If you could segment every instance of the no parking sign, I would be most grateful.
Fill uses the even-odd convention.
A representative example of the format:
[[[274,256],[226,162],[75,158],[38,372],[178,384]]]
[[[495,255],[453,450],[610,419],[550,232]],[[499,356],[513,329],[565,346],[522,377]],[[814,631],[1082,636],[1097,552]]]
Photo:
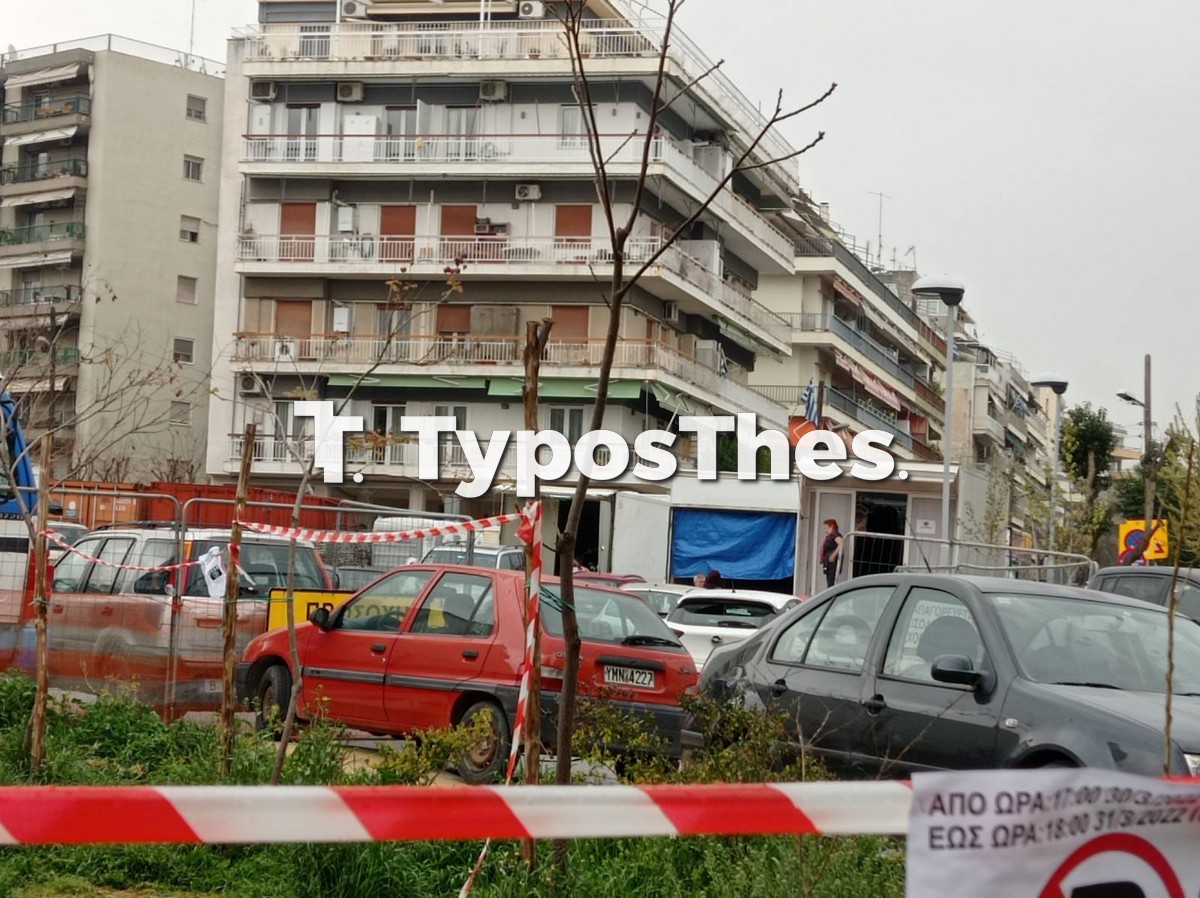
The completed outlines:
[[[917,775],[914,779],[914,803],[909,828],[907,898],[943,898],[956,895],[988,898],[1191,898],[1200,893],[1200,786],[1103,771],[1058,769]]]

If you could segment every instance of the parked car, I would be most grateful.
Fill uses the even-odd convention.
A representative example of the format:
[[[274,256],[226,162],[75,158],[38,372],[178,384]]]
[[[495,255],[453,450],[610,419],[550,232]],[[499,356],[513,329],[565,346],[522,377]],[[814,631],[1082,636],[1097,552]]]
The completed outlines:
[[[503,771],[508,755],[524,650],[524,574],[514,571],[420,564],[398,568],[332,612],[319,608],[297,632],[304,677],[298,717],[309,720],[321,708],[333,719],[374,733],[399,735],[470,722],[482,714],[491,714],[493,738],[458,762],[461,775],[471,783],[491,781]],[[582,642],[579,680],[582,693],[610,695],[623,710],[649,717],[664,737],[669,753],[678,757],[683,713],[678,704],[679,694],[695,689],[698,677],[689,655],[660,619],[636,597],[614,590],[580,586],[574,591]],[[293,676],[285,631],[273,631],[250,642],[237,669],[238,695],[256,707],[260,729],[285,711]],[[563,667],[561,603],[556,580],[543,585],[542,615],[543,735],[551,745],[559,684],[553,673]]]
[[[519,571],[524,571],[525,567],[524,551],[521,547],[509,546],[494,547],[476,545],[471,550],[471,557],[468,563],[468,549],[466,545],[450,544],[435,547],[429,550],[421,560],[421,564],[439,564],[468,565],[473,567],[490,568]]]
[[[694,587],[668,583],[658,584],[652,584],[640,582],[630,582],[619,587],[640,597],[663,618],[667,617],[674,608],[682,596],[693,591]]]
[[[180,553],[179,533],[172,528],[107,527],[82,537],[55,565],[49,611],[48,643],[51,683],[58,687],[96,692],[112,680],[136,684],[137,697],[158,707],[167,704],[166,687],[172,675],[168,661],[173,647],[177,657],[174,669],[176,705],[180,710],[214,709],[220,705],[222,670],[222,599],[212,598],[199,565],[186,568],[185,572],[124,570],[90,561],[93,557],[112,564],[151,567],[176,564]],[[266,629],[269,590],[287,585],[288,540],[258,535],[245,535],[241,548],[239,601],[236,614],[237,651]],[[298,544],[295,584],[298,589],[330,589],[333,584],[311,543]],[[212,547],[227,548],[230,537],[229,529],[191,530],[183,535],[183,559],[195,562]],[[173,613],[173,597],[179,595],[178,614]]]
[[[1168,601],[1170,584],[1175,571],[1173,566],[1158,567],[1152,566],[1121,566],[1100,569],[1089,581],[1088,587],[1095,590],[1135,598],[1165,607]],[[1200,622],[1200,572],[1182,568],[1178,572],[1177,592],[1178,600],[1178,613]]]
[[[340,590],[348,590],[356,592],[388,572],[384,569],[371,567],[342,565],[330,569],[334,588]]]
[[[796,738],[838,770],[870,776],[895,775],[938,769],[1095,766],[1149,775],[1162,775],[1167,614],[1148,603],[1081,589],[1020,580],[924,574],[898,574],[861,577],[820,594],[742,643],[712,654],[700,684],[707,693],[764,704],[784,711]],[[1200,651],[1200,625],[1184,619],[1176,624],[1173,745],[1170,752],[1172,773],[1195,775],[1200,769]],[[685,742],[695,746],[701,739],[690,727]]]
[[[47,529],[55,533],[64,542],[73,546],[77,541],[90,532],[88,526],[76,523],[56,520],[48,522]],[[56,562],[66,550],[59,542],[47,541],[48,556],[51,563]]]
[[[680,639],[696,661],[698,667],[702,669],[714,648],[742,641],[787,609],[800,603],[794,596],[773,592],[727,589],[698,589],[692,588],[682,596],[666,618],[667,624]]]
[[[621,587],[627,584],[644,582],[640,575],[590,571],[586,570],[582,570],[574,572],[574,577],[576,581],[617,588]]]

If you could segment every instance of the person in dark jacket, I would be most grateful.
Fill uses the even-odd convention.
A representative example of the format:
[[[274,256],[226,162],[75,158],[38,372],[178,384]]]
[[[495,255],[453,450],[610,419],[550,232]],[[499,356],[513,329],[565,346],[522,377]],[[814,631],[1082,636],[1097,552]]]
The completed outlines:
[[[838,565],[843,545],[844,539],[839,530],[837,520],[828,518],[824,523],[826,534],[822,546],[820,558],[821,563],[828,587],[832,587],[835,581]]]
[[[704,588],[709,589],[713,589],[721,587],[722,583],[722,578],[720,572],[714,568],[706,575],[704,583]]]

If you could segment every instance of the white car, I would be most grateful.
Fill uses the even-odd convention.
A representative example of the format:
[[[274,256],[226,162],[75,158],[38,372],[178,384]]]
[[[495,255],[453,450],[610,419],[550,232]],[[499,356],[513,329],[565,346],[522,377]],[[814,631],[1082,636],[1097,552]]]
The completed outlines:
[[[682,596],[694,591],[695,587],[668,583],[654,584],[635,582],[624,584],[620,587],[623,591],[631,592],[641,598],[662,618],[666,618],[676,605]]]
[[[790,595],[763,591],[724,589],[691,589],[681,597],[666,619],[667,626],[677,635],[693,657],[698,669],[702,669],[709,655],[714,649],[744,640],[775,619],[785,610],[799,604],[799,599]]]

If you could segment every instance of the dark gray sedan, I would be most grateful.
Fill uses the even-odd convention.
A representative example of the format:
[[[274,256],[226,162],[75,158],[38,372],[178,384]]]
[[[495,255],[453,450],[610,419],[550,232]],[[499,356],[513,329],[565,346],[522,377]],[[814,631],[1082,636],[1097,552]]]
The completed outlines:
[[[858,775],[904,776],[924,770],[1011,767],[1090,766],[1154,775],[1163,774],[1168,624],[1166,612],[1145,602],[1078,589],[1017,580],[938,575],[896,574],[859,578],[827,591],[786,614],[744,642],[712,653],[702,673],[701,691],[785,710],[796,736],[835,768]],[[1196,775],[1200,764],[1200,625],[1182,617],[1176,620],[1171,773]],[[684,740],[696,745],[697,733]]]

